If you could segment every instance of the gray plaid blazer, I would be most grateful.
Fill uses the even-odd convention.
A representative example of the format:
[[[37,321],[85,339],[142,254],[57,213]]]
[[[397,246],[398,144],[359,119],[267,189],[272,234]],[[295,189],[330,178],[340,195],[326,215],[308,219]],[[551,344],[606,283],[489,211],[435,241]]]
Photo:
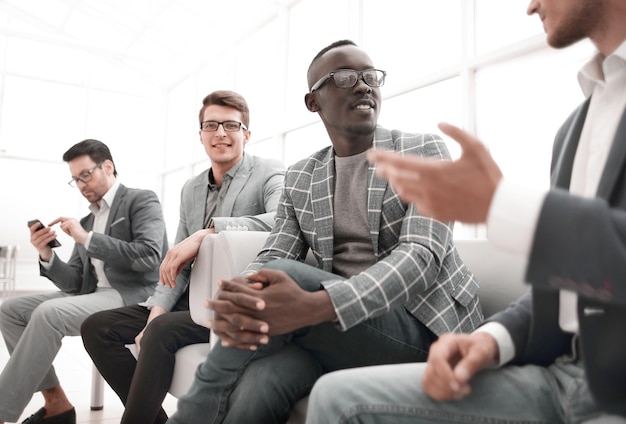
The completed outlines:
[[[385,180],[376,176],[372,164],[368,172],[368,213],[372,246],[378,262],[357,275],[345,280],[322,282],[335,307],[340,328],[346,330],[368,319],[385,313],[394,308],[403,306],[437,335],[447,332],[469,332],[479,325],[483,318],[477,295],[479,287],[471,272],[462,262],[453,244],[452,225],[420,216],[414,206],[403,203]],[[334,149],[328,147],[289,167],[285,177],[285,187],[277,209],[275,225],[260,253],[244,272],[258,270],[266,262],[280,258],[304,260],[310,248],[321,269],[332,272],[333,244]],[[372,147],[445,160],[449,159],[448,150],[439,136],[428,134],[411,134],[377,127]]]

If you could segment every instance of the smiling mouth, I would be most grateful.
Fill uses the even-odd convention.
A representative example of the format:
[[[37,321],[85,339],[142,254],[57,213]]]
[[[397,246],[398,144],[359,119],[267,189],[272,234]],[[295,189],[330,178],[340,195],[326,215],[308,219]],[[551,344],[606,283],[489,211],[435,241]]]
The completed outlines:
[[[375,109],[375,105],[373,101],[371,100],[366,99],[362,99],[358,101],[354,103],[353,102],[352,108],[358,110],[363,111],[367,111]]]

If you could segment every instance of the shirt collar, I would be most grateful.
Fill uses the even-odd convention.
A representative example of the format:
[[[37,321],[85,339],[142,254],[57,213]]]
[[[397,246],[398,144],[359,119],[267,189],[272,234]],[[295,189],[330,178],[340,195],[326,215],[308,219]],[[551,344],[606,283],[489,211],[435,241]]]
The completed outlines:
[[[116,179],[115,183],[111,187],[105,194],[102,198],[101,205],[100,209],[96,204],[90,204],[89,208],[92,213],[96,213],[104,208],[110,208],[111,205],[115,197],[117,191],[121,183]]]
[[[244,156],[232,167],[224,174],[223,179],[228,179],[232,180],[241,166],[243,162]],[[214,177],[212,167],[208,174],[208,184],[211,189],[217,188]],[[245,151],[244,154],[245,156]]]
[[[226,172],[224,176],[226,177],[227,176],[232,180],[241,166],[243,161],[243,156],[242,154],[242,158],[232,167]]]
[[[626,39],[612,54],[605,58],[603,54],[597,52],[592,59],[585,64],[580,70],[578,74],[578,81],[583,93],[586,98],[590,97],[595,87],[599,84],[604,84],[606,80],[606,75],[619,71],[618,69],[626,67]]]

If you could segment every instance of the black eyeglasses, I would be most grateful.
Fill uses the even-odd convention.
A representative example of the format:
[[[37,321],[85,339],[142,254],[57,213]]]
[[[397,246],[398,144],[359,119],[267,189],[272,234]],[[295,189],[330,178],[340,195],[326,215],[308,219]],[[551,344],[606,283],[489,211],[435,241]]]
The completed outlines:
[[[68,183],[71,187],[76,187],[79,181],[84,183],[88,183],[92,178],[92,174],[97,168],[101,168],[102,164],[103,163],[98,164],[92,168],[82,172],[77,178],[72,178]]]
[[[335,84],[339,88],[349,88],[354,87],[360,78],[370,87],[379,87],[383,85],[386,77],[386,72],[378,69],[367,69],[362,71],[358,71],[350,69],[339,69],[327,74],[321,78],[312,86],[311,91],[312,92],[320,88],[328,79],[332,78]]]
[[[244,130],[247,130],[247,128],[243,123],[236,121],[225,121],[221,122],[213,121],[203,121],[200,125],[201,131],[208,132],[216,132],[220,124],[222,126],[225,132],[237,132],[243,127]]]

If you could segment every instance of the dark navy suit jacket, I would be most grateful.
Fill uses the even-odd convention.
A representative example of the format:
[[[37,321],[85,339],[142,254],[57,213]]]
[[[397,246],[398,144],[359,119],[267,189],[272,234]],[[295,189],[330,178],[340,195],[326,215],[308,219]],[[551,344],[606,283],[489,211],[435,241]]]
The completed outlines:
[[[542,207],[525,278],[532,286],[532,291],[508,309],[493,316],[490,320],[498,321],[508,329],[514,341],[516,352],[513,362],[519,364],[550,364],[559,356],[570,352],[572,335],[562,331],[558,325],[559,289],[566,288],[578,293],[579,344],[591,392],[595,399],[606,411],[626,415],[626,110],[622,115],[595,198],[590,199],[572,195],[568,192],[575,153],[589,105],[587,100],[568,119],[558,132],[555,140],[551,170],[552,187]]]

